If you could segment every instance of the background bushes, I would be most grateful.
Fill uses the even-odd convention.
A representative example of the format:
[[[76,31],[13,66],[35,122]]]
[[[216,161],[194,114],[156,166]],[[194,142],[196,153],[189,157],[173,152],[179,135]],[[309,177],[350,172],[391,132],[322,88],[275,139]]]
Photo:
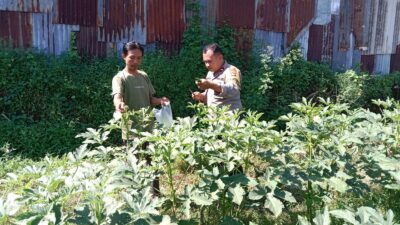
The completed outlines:
[[[68,54],[58,57],[52,57],[30,51],[13,50],[2,47],[0,54],[0,143],[1,147],[7,142],[22,154],[35,157],[42,156],[47,153],[58,154],[73,150],[79,145],[79,141],[74,138],[77,133],[81,132],[87,127],[95,127],[110,120],[113,110],[110,94],[111,79],[117,70],[116,59],[84,61],[72,54]]]
[[[83,127],[78,124],[64,120],[59,121],[52,121],[54,122],[41,121],[29,124],[25,122],[5,121],[0,121],[0,145],[3,146],[7,143],[14,149],[16,150],[24,156],[28,156],[34,158],[42,157],[47,154],[59,155],[72,150],[81,144],[81,140],[74,138],[78,133],[83,131]]]
[[[85,62],[71,55],[66,55],[59,57],[52,57],[32,52],[25,52],[16,50],[3,49],[0,54],[1,91],[1,100],[0,102],[1,112],[12,119],[15,117],[23,115],[34,121],[46,120],[50,121],[71,120],[81,123],[95,125],[105,122],[108,120],[112,107],[109,103],[110,95],[110,80],[117,70],[116,59],[111,59],[104,61],[97,60]]]

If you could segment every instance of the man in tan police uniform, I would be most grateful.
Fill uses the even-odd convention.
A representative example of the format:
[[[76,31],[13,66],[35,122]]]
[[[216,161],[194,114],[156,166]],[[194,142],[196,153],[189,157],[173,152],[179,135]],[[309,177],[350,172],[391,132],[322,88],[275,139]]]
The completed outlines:
[[[216,43],[207,45],[203,49],[203,61],[209,71],[207,74],[206,78],[196,82],[197,86],[205,92],[193,92],[192,97],[193,99],[204,103],[210,106],[229,106],[230,111],[243,109],[240,98],[241,81],[242,79],[240,70],[234,66],[227,63],[224,58],[222,50]]]

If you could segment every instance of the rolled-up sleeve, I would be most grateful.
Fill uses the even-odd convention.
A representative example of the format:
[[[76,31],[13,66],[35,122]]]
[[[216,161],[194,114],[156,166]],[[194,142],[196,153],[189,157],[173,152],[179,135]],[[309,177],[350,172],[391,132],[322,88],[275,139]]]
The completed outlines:
[[[112,80],[112,96],[116,95],[114,94],[120,94],[123,98],[124,91],[123,87],[124,88],[122,80],[123,79],[119,76],[115,76]]]

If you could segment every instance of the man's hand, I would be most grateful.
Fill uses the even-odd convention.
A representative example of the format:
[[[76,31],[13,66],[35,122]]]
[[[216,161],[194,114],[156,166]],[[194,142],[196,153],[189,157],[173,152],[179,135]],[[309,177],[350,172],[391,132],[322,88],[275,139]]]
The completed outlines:
[[[120,112],[124,112],[125,104],[124,104],[122,96],[119,94],[115,94],[114,96],[113,103],[114,101],[115,111]]]
[[[196,84],[199,89],[204,90],[208,89],[212,89],[217,93],[221,93],[222,91],[222,90],[221,86],[217,83],[214,82],[210,80],[205,79],[201,79],[197,81],[196,80]]]
[[[122,113],[123,111],[124,113],[124,109],[125,105],[124,102],[119,102],[121,103],[117,104],[115,108],[117,109],[115,110]]]
[[[152,96],[150,98],[150,102],[152,106],[162,105],[166,105],[169,104],[169,99],[166,97],[159,98]]]
[[[170,100],[166,97],[162,97],[160,100],[160,104],[164,106],[169,104],[170,102]]]
[[[196,81],[196,84],[199,89],[204,90],[205,90],[211,87],[211,83],[213,83],[213,82],[206,79],[200,79]]]
[[[197,100],[195,101],[205,102],[205,94],[201,93],[196,91],[197,92],[193,92],[192,95],[192,99]]]

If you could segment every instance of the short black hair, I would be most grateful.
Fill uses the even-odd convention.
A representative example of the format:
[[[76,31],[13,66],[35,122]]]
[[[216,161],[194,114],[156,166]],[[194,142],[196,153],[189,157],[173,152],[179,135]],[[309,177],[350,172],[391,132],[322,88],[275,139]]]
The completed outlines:
[[[203,50],[203,54],[205,54],[208,50],[212,50],[214,54],[217,53],[221,54],[222,56],[223,54],[223,52],[221,48],[218,44],[214,43],[210,44],[209,44],[205,46],[204,46]]]
[[[125,43],[122,49],[123,53],[123,55],[127,55],[129,50],[139,49],[142,53],[143,56],[144,54],[144,49],[141,44],[135,41],[133,41]]]

